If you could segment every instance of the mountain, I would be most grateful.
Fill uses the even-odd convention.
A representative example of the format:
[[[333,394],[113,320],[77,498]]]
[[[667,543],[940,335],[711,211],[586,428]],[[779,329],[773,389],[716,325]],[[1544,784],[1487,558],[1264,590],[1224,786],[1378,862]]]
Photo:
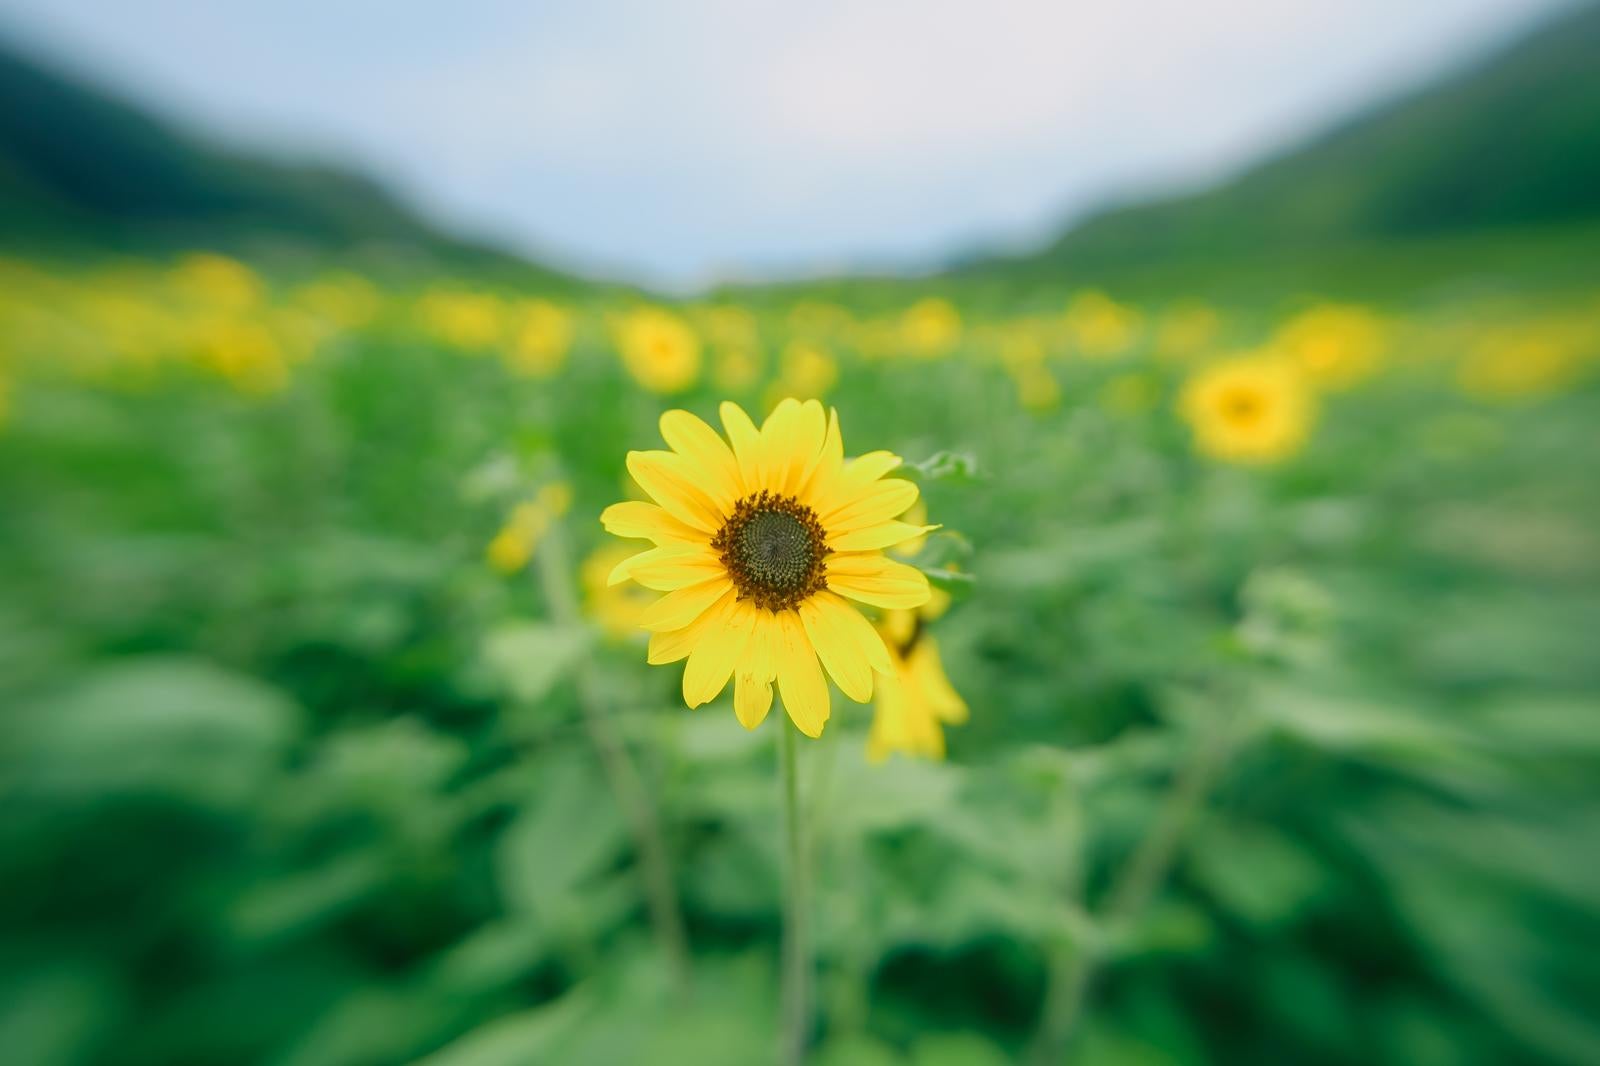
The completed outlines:
[[[0,246],[24,250],[71,247],[142,251],[200,246],[239,250],[286,247],[315,252],[343,252],[375,247],[416,253],[462,267],[497,269],[556,280],[561,276],[506,252],[450,236],[421,219],[374,182],[336,169],[288,164],[219,148],[118,99],[25,57],[19,48],[0,47],[0,188]]]
[[[1083,221],[1037,253],[966,262],[955,273],[1090,271],[1196,258],[1323,248],[1343,242],[1442,235],[1600,220],[1600,4],[1587,3],[1563,14],[1473,67],[1344,124],[1215,188],[1176,198],[1106,210]]]

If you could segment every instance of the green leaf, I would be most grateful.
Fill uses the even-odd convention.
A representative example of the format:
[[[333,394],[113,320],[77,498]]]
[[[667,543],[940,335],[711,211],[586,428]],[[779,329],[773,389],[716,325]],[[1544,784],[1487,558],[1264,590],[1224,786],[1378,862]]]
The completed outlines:
[[[550,1057],[591,1011],[591,998],[582,988],[550,1004],[500,1017],[477,1027],[438,1051],[418,1061],[417,1066],[524,1066],[529,1063],[555,1061]]]
[[[901,469],[912,472],[922,481],[950,481],[956,483],[964,483],[977,480],[980,476],[977,460],[970,453],[946,451],[941,451],[918,463],[906,463]]]

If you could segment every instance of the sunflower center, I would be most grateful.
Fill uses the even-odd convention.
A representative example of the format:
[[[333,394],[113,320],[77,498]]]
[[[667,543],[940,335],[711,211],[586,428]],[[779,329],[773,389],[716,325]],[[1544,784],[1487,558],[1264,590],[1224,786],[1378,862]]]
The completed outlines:
[[[824,532],[814,510],[791,497],[764,491],[737,500],[734,511],[711,541],[738,591],[738,596],[773,611],[789,609],[826,586]]]
[[[1222,406],[1224,414],[1230,421],[1243,424],[1257,420],[1263,412],[1262,398],[1252,390],[1244,389],[1234,389],[1224,396]]]

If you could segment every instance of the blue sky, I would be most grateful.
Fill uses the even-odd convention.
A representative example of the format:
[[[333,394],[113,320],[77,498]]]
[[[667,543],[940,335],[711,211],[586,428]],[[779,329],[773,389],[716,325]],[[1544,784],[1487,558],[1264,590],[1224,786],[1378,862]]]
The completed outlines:
[[[0,29],[34,49],[190,125],[244,146],[347,164],[373,174],[427,214],[463,232],[483,234],[558,264],[681,289],[717,278],[795,276],[847,266],[909,270],[978,244],[1027,244],[1096,204],[1220,177],[1350,111],[1433,76],[1563,4],[1561,0],[1056,0],[809,0],[593,0],[586,2],[302,0],[0,0]]]

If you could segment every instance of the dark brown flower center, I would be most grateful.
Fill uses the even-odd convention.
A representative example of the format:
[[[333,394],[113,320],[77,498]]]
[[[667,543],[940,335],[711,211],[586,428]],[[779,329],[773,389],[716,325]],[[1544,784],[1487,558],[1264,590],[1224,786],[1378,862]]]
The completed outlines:
[[[794,498],[762,491],[737,500],[734,511],[711,541],[733,582],[739,596],[773,612],[792,608],[826,586],[825,558],[825,533],[814,511]]]

